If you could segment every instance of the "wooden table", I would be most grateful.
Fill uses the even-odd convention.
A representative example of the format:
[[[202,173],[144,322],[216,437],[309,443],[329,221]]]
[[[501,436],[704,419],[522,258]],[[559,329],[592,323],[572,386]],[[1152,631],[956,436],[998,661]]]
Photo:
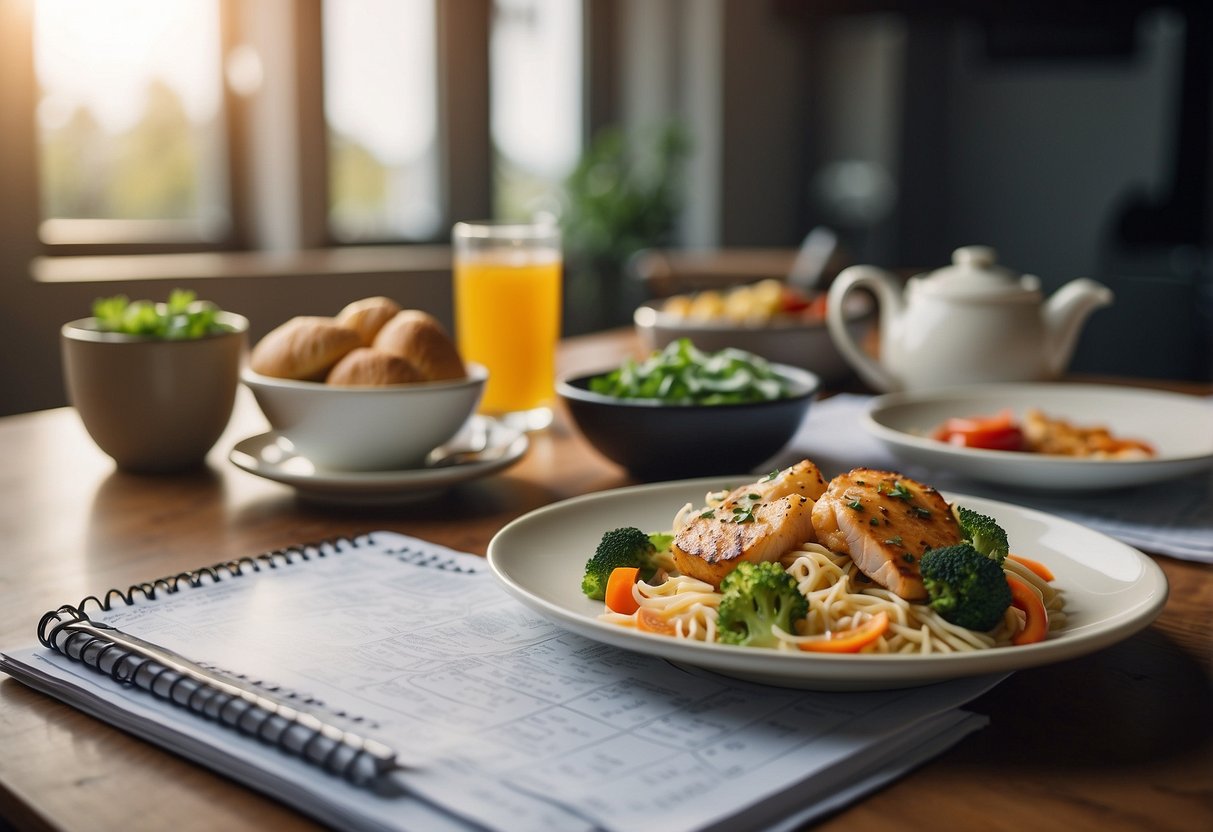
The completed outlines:
[[[29,645],[41,612],[100,590],[303,541],[380,528],[393,529],[482,555],[493,533],[509,520],[555,500],[630,483],[620,470],[593,453],[560,413],[552,429],[535,436],[528,457],[501,475],[459,486],[457,500],[376,511],[321,509],[298,502],[289,488],[242,472],[225,459],[234,442],[265,428],[251,398],[241,398],[231,427],[212,452],[208,468],[185,476],[142,477],[119,473],[87,436],[70,408],[0,419],[0,648]],[[930,763],[818,826],[827,830],[939,829],[1213,830],[1213,567],[1159,557],[1171,585],[1171,597],[1156,624],[1126,641],[1083,659],[1017,673],[972,705],[992,723]],[[315,825],[283,805],[123,733],[6,678],[0,684],[0,818],[18,829],[117,830],[306,829]],[[634,346],[626,333],[572,339],[561,351],[562,370],[606,367]]]

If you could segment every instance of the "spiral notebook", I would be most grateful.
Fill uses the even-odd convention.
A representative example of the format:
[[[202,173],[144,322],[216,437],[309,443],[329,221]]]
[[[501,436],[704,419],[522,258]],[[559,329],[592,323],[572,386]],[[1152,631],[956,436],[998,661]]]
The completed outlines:
[[[999,681],[988,676],[903,691],[852,693],[804,692],[749,684],[586,640],[535,615],[498,588],[483,559],[392,532],[283,549],[111,591],[44,614],[37,627],[40,646],[0,654],[0,670],[69,704],[343,829],[430,830],[789,829],[844,805],[940,752],[986,721],[960,707]]]

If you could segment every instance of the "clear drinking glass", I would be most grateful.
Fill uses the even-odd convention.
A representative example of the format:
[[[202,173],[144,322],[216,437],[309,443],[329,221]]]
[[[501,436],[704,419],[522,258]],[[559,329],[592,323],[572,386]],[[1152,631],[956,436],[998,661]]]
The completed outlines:
[[[456,223],[452,233],[454,256],[454,294],[456,337],[463,359],[487,366],[489,377],[479,410],[523,430],[538,430],[551,423],[555,381],[555,352],[560,330],[562,267],[560,232],[555,222],[507,223],[481,221]]]

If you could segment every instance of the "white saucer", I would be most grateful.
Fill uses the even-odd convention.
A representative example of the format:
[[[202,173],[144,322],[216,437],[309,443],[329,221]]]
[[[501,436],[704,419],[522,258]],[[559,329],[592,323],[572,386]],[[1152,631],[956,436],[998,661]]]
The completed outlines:
[[[529,446],[528,435],[489,417],[475,415],[455,438],[431,453],[424,467],[412,469],[379,471],[343,471],[321,468],[296,453],[288,439],[272,431],[253,436],[236,443],[229,455],[230,462],[249,473],[292,486],[305,498],[322,502],[349,505],[380,505],[423,500],[439,494],[458,483],[488,475],[511,466],[524,455]]]

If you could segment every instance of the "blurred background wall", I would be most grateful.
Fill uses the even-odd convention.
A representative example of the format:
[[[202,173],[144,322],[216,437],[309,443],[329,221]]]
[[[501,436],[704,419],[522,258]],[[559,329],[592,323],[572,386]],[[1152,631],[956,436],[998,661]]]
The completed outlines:
[[[627,254],[637,246],[794,248],[815,224],[835,228],[851,261],[907,270],[942,266],[959,244],[989,243],[1010,267],[1038,274],[1048,291],[1081,274],[1110,285],[1118,303],[1091,316],[1074,362],[1075,371],[1195,379],[1213,378],[1213,59],[1210,3],[1136,0],[967,3],[923,0],[439,0],[201,0],[140,8],[137,0],[92,0],[117,23],[105,37],[119,39],[146,30],[177,51],[149,64],[147,85],[127,88],[117,74],[89,107],[71,80],[97,75],[134,48],[92,34],[100,65],[68,61],[40,31],[68,39],[84,13],[70,0],[0,0],[0,413],[63,405],[57,341],[60,324],[85,315],[97,296],[163,297],[180,285],[252,318],[254,338],[293,314],[330,314],[353,298],[384,293],[450,320],[448,229],[458,219],[552,211],[566,217],[581,282],[568,284],[568,333],[622,324],[642,290],[625,275]],[[106,128],[106,111],[125,101],[143,102],[141,126],[183,124],[190,139],[212,129],[210,149],[196,152],[185,216],[159,216],[177,210],[161,163],[182,165],[169,138],[146,139],[131,156],[134,127]],[[127,137],[126,174],[143,200],[98,204],[96,162],[119,135]],[[173,66],[198,60],[211,103],[194,115],[177,80]],[[197,17],[156,30],[129,22],[178,4]],[[595,210],[616,217],[603,244]],[[673,124],[685,145],[665,144],[660,128]]]
[[[823,80],[816,119],[830,126],[810,177],[811,207],[821,221],[847,229],[862,259],[886,265],[931,266],[946,263],[951,246],[973,241],[993,245],[1007,265],[1039,275],[1048,291],[1077,276],[1092,276],[1115,290],[1118,303],[1092,317],[1073,363],[1074,371],[1209,378],[1213,364],[1213,277],[1211,270],[1213,167],[1213,30],[1210,4],[1150,2],[964,3],[867,3],[887,10],[877,15],[836,14],[825,26],[808,24],[825,64],[813,76]],[[856,61],[877,77],[858,87],[863,74],[846,69]],[[855,141],[874,125],[884,129],[883,138]],[[855,160],[864,167],[837,169]]]

